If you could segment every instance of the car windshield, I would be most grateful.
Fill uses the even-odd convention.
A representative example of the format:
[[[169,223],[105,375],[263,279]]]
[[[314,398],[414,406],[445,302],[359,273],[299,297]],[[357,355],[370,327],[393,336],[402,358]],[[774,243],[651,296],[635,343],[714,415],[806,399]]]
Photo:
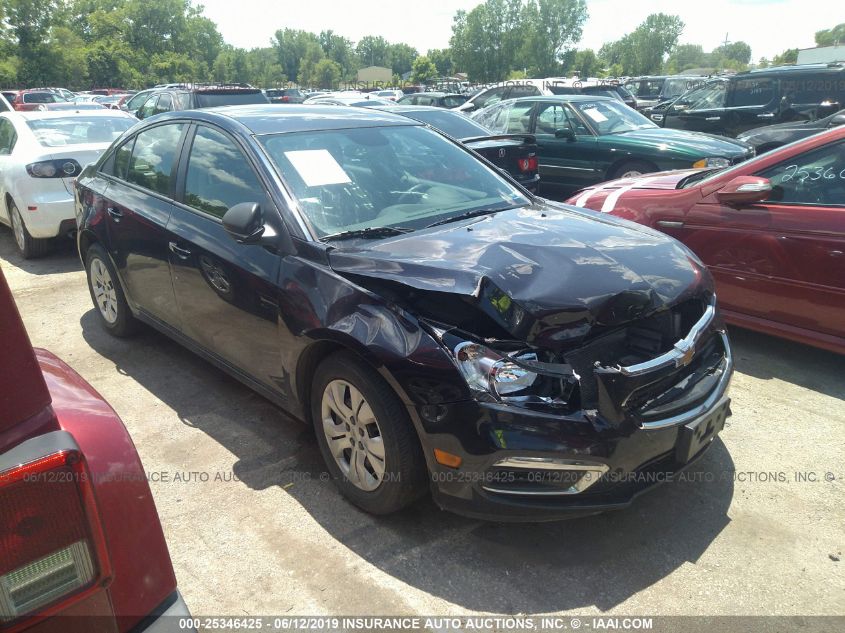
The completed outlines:
[[[662,98],[672,98],[681,95],[689,89],[691,84],[690,80],[685,78],[681,79],[667,79],[664,84]]]
[[[66,99],[57,94],[48,92],[40,92],[38,93],[24,93],[23,98],[23,103],[48,103],[65,102]]]
[[[73,116],[73,117],[49,118],[28,120],[27,124],[40,144],[47,147],[55,147],[91,143],[111,143],[136,122],[129,116]]]
[[[468,97],[461,95],[448,95],[443,98],[443,103],[444,107],[448,108],[452,108],[457,107],[461,105],[467,101]]]
[[[267,104],[267,99],[260,90],[243,92],[228,90],[221,91],[202,91],[196,93],[196,97],[197,107],[202,108],[231,105]]]
[[[655,99],[659,98],[665,79],[654,79],[650,80],[641,80],[625,86],[635,94],[637,98],[646,99]]]
[[[406,229],[418,229],[447,218],[482,210],[495,211],[529,204],[529,200],[517,189],[468,152],[436,132],[422,126],[373,127],[265,135],[258,138],[290,187],[318,239],[343,232],[388,227]]]
[[[490,130],[463,114],[442,109],[432,109],[434,110],[415,111],[404,113],[408,117],[425,123],[457,139],[485,136],[493,134]]]
[[[658,128],[658,126],[642,115],[618,100],[604,100],[600,101],[573,101],[571,104],[600,135],[615,134],[642,129]]]

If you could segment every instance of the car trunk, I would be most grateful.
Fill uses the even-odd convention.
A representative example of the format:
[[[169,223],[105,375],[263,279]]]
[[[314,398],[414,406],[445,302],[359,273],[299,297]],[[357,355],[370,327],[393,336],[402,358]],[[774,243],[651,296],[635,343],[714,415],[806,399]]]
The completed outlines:
[[[498,167],[520,180],[533,178],[537,173],[537,164],[536,157],[537,147],[534,137],[529,135],[501,135],[495,136],[467,139],[463,139],[463,143]],[[526,168],[527,161],[532,158],[536,159],[529,164],[534,168]]]
[[[4,451],[20,441],[20,435],[14,432],[17,426],[37,416],[49,408],[51,399],[42,374],[5,278],[0,270],[0,330],[3,334],[1,345],[0,383],[0,454]]]

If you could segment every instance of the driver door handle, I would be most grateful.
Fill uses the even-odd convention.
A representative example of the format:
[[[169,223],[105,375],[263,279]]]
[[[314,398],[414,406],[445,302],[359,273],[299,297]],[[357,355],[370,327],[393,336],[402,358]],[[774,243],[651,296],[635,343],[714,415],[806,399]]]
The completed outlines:
[[[115,207],[107,207],[107,212],[115,221],[119,221],[123,217],[123,213]]]
[[[655,223],[659,226],[669,228],[682,228],[685,224],[681,221],[659,220]]]
[[[169,242],[169,247],[170,251],[182,259],[186,259],[191,256],[191,251],[187,249],[181,248],[174,242]]]

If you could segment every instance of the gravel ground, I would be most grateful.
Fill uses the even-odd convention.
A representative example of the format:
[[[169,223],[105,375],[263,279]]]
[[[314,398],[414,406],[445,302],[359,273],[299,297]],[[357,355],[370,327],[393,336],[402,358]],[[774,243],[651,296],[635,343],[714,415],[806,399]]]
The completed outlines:
[[[147,470],[181,589],[194,615],[433,615],[577,613],[587,615],[844,615],[845,603],[845,357],[742,330],[731,331],[738,366],[732,388],[734,414],[720,437],[684,480],[666,484],[645,495],[627,510],[561,523],[507,526],[470,520],[440,511],[428,498],[397,517],[373,518],[348,505],[321,475],[323,471],[313,433],[256,394],[160,334],[148,331],[129,341],[112,339],[98,326],[81,267],[70,245],[42,260],[24,261],[17,255],[10,232],[0,226],[0,260],[34,345],[51,349],[94,385],[118,412],[131,433]]]

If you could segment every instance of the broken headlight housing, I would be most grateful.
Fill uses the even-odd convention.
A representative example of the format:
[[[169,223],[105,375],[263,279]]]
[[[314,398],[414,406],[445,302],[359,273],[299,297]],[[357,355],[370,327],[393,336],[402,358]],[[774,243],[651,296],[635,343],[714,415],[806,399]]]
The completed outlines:
[[[503,355],[483,345],[472,342],[462,342],[454,348],[454,354],[458,367],[471,389],[488,393],[497,398],[525,394],[537,380],[537,374],[513,362],[512,357],[526,361],[537,361],[537,355],[532,352],[518,352],[511,355]]]

